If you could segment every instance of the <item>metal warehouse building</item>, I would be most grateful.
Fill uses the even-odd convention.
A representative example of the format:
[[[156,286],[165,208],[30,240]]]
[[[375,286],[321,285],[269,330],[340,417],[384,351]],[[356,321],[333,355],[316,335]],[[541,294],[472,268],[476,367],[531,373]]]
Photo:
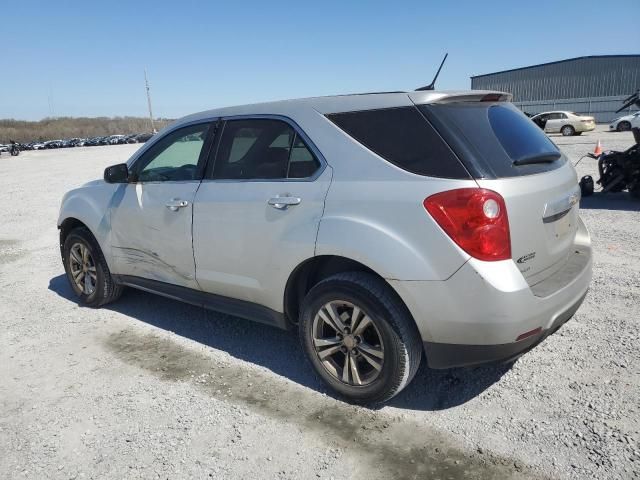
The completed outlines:
[[[622,100],[640,88],[640,55],[606,55],[604,56],[587,56],[471,77],[471,88],[505,91],[512,93],[514,103],[524,111],[532,114],[552,110],[564,110],[593,115],[597,122],[608,122],[624,113],[616,114],[615,111],[622,106]]]

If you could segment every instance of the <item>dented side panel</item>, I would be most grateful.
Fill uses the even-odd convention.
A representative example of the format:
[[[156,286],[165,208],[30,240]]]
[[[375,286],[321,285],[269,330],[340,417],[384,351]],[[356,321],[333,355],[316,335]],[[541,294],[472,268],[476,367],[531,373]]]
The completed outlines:
[[[125,186],[118,200],[112,205],[111,222],[112,226],[111,249],[115,273],[122,275],[132,275],[192,288],[198,288],[195,278],[195,267],[192,248],[192,205],[199,182],[165,182],[161,183],[129,184]],[[188,202],[187,206],[174,210],[167,208],[166,203],[175,199],[180,199]]]

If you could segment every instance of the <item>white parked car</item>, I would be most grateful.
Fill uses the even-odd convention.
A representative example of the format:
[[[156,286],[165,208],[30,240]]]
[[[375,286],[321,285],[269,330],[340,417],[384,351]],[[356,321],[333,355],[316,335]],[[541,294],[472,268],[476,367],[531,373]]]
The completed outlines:
[[[551,112],[544,112],[534,116],[530,119],[547,133],[560,133],[564,136],[568,136],[579,135],[584,132],[594,130],[595,128],[595,119],[591,116],[584,116],[573,112],[565,111],[555,111]]]
[[[630,128],[640,128],[640,112],[635,112],[635,113],[617,118],[610,123],[609,128],[610,131],[627,131],[632,129]]]

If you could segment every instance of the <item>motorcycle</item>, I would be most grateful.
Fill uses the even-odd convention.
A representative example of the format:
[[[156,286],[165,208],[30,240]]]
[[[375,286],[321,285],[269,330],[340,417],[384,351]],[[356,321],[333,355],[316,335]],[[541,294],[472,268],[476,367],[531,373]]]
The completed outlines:
[[[602,188],[602,192],[620,192],[627,189],[632,197],[640,199],[640,128],[633,128],[632,130],[636,144],[624,151],[606,151],[598,156],[590,155],[598,160],[598,167],[600,178],[597,182]],[[588,196],[594,193],[594,183],[592,177],[587,175],[580,180],[580,185],[582,196]]]
[[[12,143],[10,148],[9,151],[11,156],[18,156],[20,153],[20,149],[17,143]]]
[[[600,178],[597,183],[602,186],[602,192],[620,192],[627,189],[632,197],[640,199],[640,128],[632,128],[635,144],[623,152],[615,151],[607,151],[597,156],[591,154],[587,156],[597,159]],[[594,193],[594,186],[593,177],[586,175],[579,181],[582,196],[588,196]],[[640,109],[640,88],[634,93],[623,100],[623,106],[615,112],[618,113],[634,105]]]

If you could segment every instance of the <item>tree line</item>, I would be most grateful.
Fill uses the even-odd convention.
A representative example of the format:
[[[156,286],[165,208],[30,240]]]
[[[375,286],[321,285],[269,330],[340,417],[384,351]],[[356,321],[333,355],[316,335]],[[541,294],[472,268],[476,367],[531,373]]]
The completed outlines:
[[[0,143],[7,143],[11,140],[21,143],[71,138],[83,138],[121,134],[145,133],[151,130],[149,118],[128,117],[67,117],[47,118],[37,121],[26,121],[10,119],[0,119]],[[168,119],[156,119],[153,124],[158,131],[172,121]]]

